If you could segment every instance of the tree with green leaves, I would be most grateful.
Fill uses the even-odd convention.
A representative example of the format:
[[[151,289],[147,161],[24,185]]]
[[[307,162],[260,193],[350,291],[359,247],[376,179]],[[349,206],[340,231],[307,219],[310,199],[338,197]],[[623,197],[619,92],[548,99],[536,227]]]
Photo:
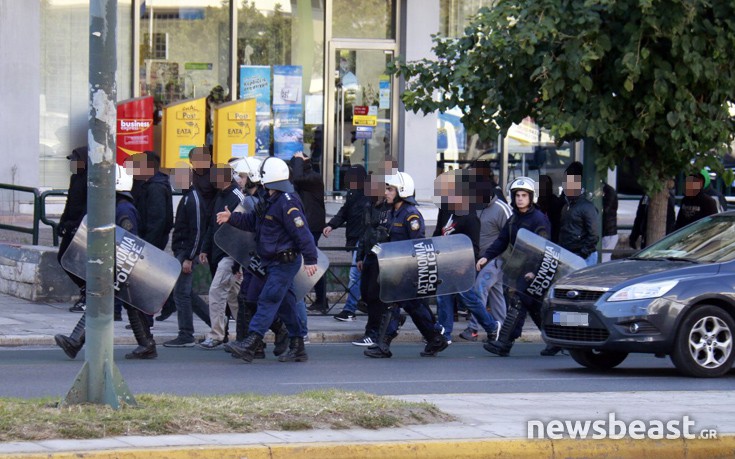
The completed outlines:
[[[735,93],[735,1],[680,0],[499,0],[493,8],[481,8],[460,38],[450,39],[434,36],[435,60],[393,63],[391,70],[405,77],[407,84],[402,99],[408,109],[426,113],[460,107],[466,128],[488,139],[529,117],[549,131],[559,142],[584,139],[595,144],[600,152],[595,165],[600,172],[633,157],[639,162],[638,181],[651,197],[647,240],[660,240],[665,231],[667,193],[664,187],[667,178],[704,164],[717,168],[719,154],[726,150],[733,138],[733,120],[728,109]]]

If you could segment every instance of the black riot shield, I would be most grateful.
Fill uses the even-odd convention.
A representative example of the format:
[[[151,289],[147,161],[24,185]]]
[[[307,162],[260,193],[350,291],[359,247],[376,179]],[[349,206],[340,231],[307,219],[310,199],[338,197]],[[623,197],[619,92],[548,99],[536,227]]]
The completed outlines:
[[[255,233],[241,230],[229,224],[222,224],[218,230],[214,233],[214,241],[227,255],[231,257],[242,266],[249,266],[251,262],[251,258],[256,254],[256,248]]]
[[[517,234],[515,244],[511,250],[505,252],[502,257],[504,261],[503,268],[503,283],[518,292],[527,295],[536,300],[541,300],[555,281],[570,273],[587,266],[583,259],[552,242],[526,229],[520,229]]]
[[[380,300],[387,303],[464,292],[471,288],[476,277],[474,253],[471,241],[467,236],[459,234],[439,237],[382,243],[373,249],[377,254],[379,266]]]
[[[324,275],[328,268],[330,263],[329,259],[322,251],[317,248],[318,255],[317,264],[317,270],[315,274],[309,277],[303,269],[303,256],[302,259],[302,266],[298,273],[295,277],[293,283],[293,290],[296,297],[298,299],[304,298],[308,292],[312,289],[320,278]]]
[[[177,259],[118,226],[115,232],[116,250],[114,290],[116,298],[133,307],[152,316],[160,311],[173,289],[181,271],[181,266]],[[68,271],[83,279],[86,279],[87,251],[87,225],[84,217],[69,247],[62,257],[61,264]]]

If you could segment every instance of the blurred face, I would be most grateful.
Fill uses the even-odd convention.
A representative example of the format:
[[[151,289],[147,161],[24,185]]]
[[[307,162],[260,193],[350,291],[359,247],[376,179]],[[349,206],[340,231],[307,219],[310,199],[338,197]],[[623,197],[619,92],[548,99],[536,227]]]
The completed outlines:
[[[567,175],[566,178],[564,188],[567,196],[576,197],[581,194],[582,186],[582,177],[578,175]]]
[[[148,157],[144,154],[135,154],[125,161],[125,165],[128,171],[133,174],[134,178],[138,180],[147,180],[152,177],[155,173],[152,162],[148,160]]]
[[[71,173],[76,174],[85,169],[86,165],[83,161],[76,159],[71,159],[69,164]]]
[[[190,162],[193,168],[203,170],[209,168],[211,163],[211,155],[205,152],[201,149],[193,151],[190,156]]]
[[[232,169],[227,165],[223,164],[219,164],[213,169],[211,179],[212,183],[216,188],[221,190],[227,188],[230,184],[232,180]]]
[[[190,187],[191,181],[191,168],[186,165],[178,166],[174,168],[170,176],[172,185],[174,189],[179,190],[186,190]]]
[[[514,197],[516,207],[522,212],[525,212],[530,206],[530,196],[528,192],[523,190],[517,190]]]
[[[385,189],[385,196],[386,200],[389,204],[393,204],[395,203],[397,199],[398,193],[396,188],[392,186],[387,186]]]
[[[696,196],[700,192],[703,187],[703,179],[693,176],[687,176],[685,184],[685,195],[689,197]]]

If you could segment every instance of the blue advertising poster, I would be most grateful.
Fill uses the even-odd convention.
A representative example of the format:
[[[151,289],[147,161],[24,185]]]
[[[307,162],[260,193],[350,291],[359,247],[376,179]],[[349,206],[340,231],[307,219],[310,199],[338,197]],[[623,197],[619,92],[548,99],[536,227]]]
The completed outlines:
[[[274,121],[274,150],[275,156],[288,161],[296,152],[303,152],[303,141],[304,119],[302,84],[302,66],[273,66],[273,99]]]
[[[269,66],[246,66],[244,65],[240,67],[240,99],[256,99],[256,121],[257,125],[256,144],[256,155],[261,156],[269,154],[270,140],[270,131],[272,122],[271,107],[271,71]]]

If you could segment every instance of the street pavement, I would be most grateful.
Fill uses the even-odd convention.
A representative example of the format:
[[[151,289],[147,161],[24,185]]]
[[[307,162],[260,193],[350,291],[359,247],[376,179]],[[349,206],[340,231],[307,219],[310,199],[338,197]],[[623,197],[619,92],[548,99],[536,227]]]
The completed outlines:
[[[615,374],[605,378],[610,391],[583,392],[562,390],[525,392],[523,384],[508,392],[404,394],[396,397],[404,400],[429,402],[456,418],[454,422],[375,430],[357,429],[340,430],[270,431],[248,434],[206,435],[172,435],[156,437],[129,436],[90,440],[52,440],[33,442],[0,443],[0,458],[71,457],[105,458],[174,457],[428,457],[657,457],[665,454],[674,457],[735,457],[735,413],[732,409],[735,398],[730,390],[660,390],[655,380],[644,390],[616,391]],[[20,352],[53,346],[53,334],[70,332],[80,315],[66,311],[71,303],[35,303],[0,294],[0,361]],[[690,431],[697,437],[716,429],[718,440],[700,438],[661,440],[625,438],[621,440],[614,439],[578,440],[549,438],[545,429],[543,439],[528,440],[528,421],[547,423],[551,421],[610,421],[611,412],[616,420],[678,422],[688,416],[695,423]],[[338,322],[330,316],[309,315],[310,339],[312,343],[344,343],[360,336],[365,322],[364,316],[353,322]],[[156,322],[153,332],[159,344],[177,333],[174,317],[164,322]],[[408,323],[402,332],[401,341],[418,353],[420,334]],[[115,322],[115,344],[133,345],[131,333],[123,328],[126,322]],[[538,331],[529,327],[523,334],[531,341],[534,353],[541,348]],[[513,385],[512,378],[501,378],[489,384]],[[422,364],[421,358],[399,355],[397,359],[412,358],[409,364]],[[206,331],[206,326],[198,321],[195,326],[198,335]],[[513,363],[512,358],[500,359],[505,366]],[[430,359],[432,365],[441,365],[441,358]],[[462,330],[464,323],[459,322],[454,333]],[[6,371],[13,371],[13,365],[6,365]]]

